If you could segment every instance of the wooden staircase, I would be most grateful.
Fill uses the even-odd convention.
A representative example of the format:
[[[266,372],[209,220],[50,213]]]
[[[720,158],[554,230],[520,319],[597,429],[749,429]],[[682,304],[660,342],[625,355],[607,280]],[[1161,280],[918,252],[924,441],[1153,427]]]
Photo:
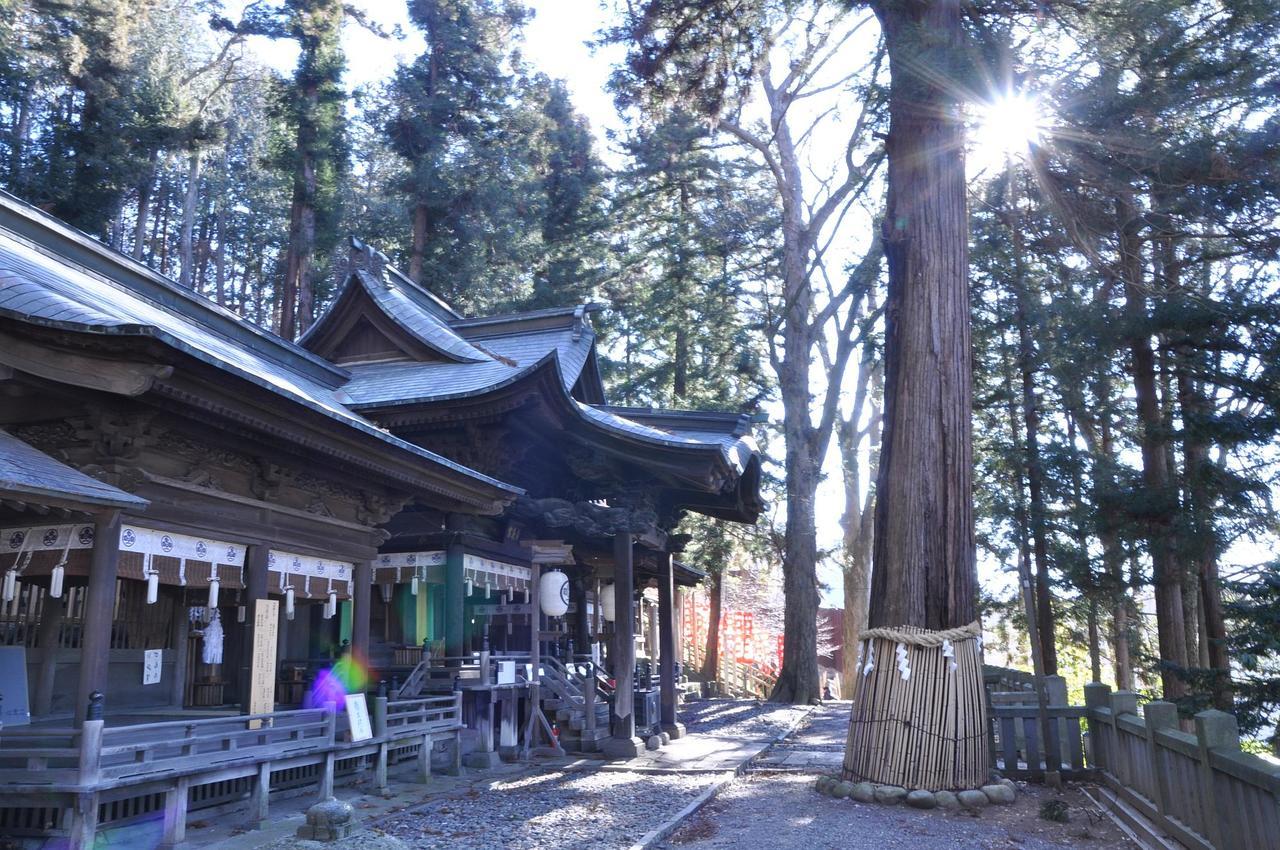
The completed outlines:
[[[600,742],[609,736],[610,704],[606,695],[601,690],[598,671],[593,675],[585,673],[584,665],[575,665],[570,669],[554,658],[543,658],[541,681],[543,689],[542,706],[547,715],[554,718],[558,728],[561,746],[567,750],[579,752],[597,752],[600,748]],[[588,699],[588,687],[593,691]]]

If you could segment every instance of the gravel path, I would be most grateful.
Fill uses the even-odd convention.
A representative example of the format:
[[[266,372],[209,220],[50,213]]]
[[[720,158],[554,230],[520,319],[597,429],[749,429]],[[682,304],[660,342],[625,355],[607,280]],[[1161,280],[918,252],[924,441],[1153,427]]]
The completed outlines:
[[[806,707],[775,704],[753,700],[723,699],[704,699],[684,704],[680,711],[680,718],[690,733],[728,737],[753,738],[771,738],[786,730],[807,711]]]
[[[594,848],[625,848],[671,817],[714,781],[714,777],[554,770],[494,782],[491,786],[437,799],[381,821],[377,827],[413,848],[457,848],[463,850],[486,848]]]
[[[1089,850],[1133,849],[1109,821],[1092,818],[1084,808],[1072,808],[1070,824],[1056,824],[1037,818],[1038,798],[1033,794],[1020,794],[1020,802],[1008,807],[988,807],[977,818],[961,812],[925,811],[832,799],[813,790],[813,774],[753,774],[733,782],[660,847],[681,850],[748,847],[767,847],[771,850],[913,850],[930,847],[964,850],[1007,850],[1061,850],[1068,847]]]

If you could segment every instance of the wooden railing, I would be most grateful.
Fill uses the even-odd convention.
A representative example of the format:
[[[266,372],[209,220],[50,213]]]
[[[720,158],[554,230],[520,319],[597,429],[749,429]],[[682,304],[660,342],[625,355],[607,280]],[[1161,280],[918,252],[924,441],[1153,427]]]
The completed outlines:
[[[62,810],[61,829],[75,849],[94,847],[101,805],[158,794],[164,795],[163,844],[169,846],[182,842],[191,791],[216,783],[251,780],[254,788],[247,803],[252,821],[265,822],[273,772],[313,768],[321,800],[332,794],[337,759],[371,761],[379,791],[387,788],[387,768],[391,752],[416,747],[420,777],[430,776],[432,744],[439,739],[451,742],[450,772],[460,770],[461,694],[408,700],[371,699],[373,738],[352,742],[346,714],[338,715],[333,704],[316,709],[104,728],[103,720],[87,720],[81,728],[28,728],[0,730],[0,809],[20,809],[26,807]]]
[[[724,691],[733,696],[768,699],[776,682],[776,673],[754,663],[745,663],[728,656],[721,656],[718,668],[718,682]]]
[[[1180,730],[1176,705],[1161,700],[1146,703],[1139,717],[1137,694],[1124,691],[1112,693],[1106,685],[1092,684],[1084,686],[1090,731],[1090,755],[1105,784],[1116,796],[1191,850],[1275,850],[1280,847],[1280,766],[1240,751],[1237,722],[1232,715],[1212,709],[1194,716],[1194,734]]]

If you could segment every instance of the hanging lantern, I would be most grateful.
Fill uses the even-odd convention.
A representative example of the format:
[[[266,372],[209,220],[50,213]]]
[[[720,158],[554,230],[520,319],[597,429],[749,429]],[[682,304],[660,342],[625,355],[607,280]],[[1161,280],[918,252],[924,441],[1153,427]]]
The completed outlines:
[[[613,622],[615,618],[615,599],[616,591],[615,584],[611,582],[605,585],[602,589],[599,601],[601,608],[601,613],[604,620],[608,622]]]
[[[323,611],[323,619],[330,619],[334,616],[336,609],[336,592],[331,590],[328,594]]]
[[[219,599],[220,581],[216,575],[209,580],[209,590],[208,607],[215,610],[218,606]]]
[[[237,606],[237,622],[241,624],[246,623],[247,610],[245,605],[242,604]]]
[[[569,582],[566,574],[558,570],[552,570],[542,575],[540,579],[540,603],[542,612],[547,616],[556,617],[562,616],[567,612],[569,604]]]
[[[389,604],[392,602],[393,594],[393,585],[386,583],[379,585],[381,596],[384,604]]]
[[[293,621],[295,614],[295,588],[290,584],[285,591],[285,609],[287,620]]]
[[[3,589],[0,597],[5,602],[10,602],[15,598],[17,587],[17,571],[10,569],[5,574],[3,581]]]
[[[65,572],[64,566],[60,563],[54,567],[51,572],[49,593],[52,598],[58,598],[62,597]]]
[[[413,596],[417,596],[419,593],[419,578],[415,570],[410,582],[410,591]]]
[[[465,592],[468,597],[472,595],[473,589],[473,581],[469,576],[465,582]]]
[[[147,604],[155,604],[158,599],[158,592],[159,578],[158,571],[151,570],[147,575],[147,589],[146,600]]]

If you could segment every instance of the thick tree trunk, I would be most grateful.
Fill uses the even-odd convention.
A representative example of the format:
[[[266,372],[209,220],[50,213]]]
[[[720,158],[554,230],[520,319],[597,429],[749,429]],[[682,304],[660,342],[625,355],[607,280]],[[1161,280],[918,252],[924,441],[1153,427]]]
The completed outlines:
[[[1195,356],[1189,349],[1179,353],[1177,372],[1179,402],[1182,414],[1184,467],[1191,518],[1191,537],[1187,548],[1198,568],[1200,603],[1197,624],[1204,632],[1202,654],[1213,675],[1212,688],[1214,707],[1229,712],[1233,705],[1233,691],[1218,570],[1218,546],[1212,518],[1212,499],[1208,492],[1208,479],[1212,475],[1207,444],[1200,431],[1211,412],[1209,403],[1196,385],[1191,372]]]
[[[1027,312],[1029,302],[1022,262],[1022,248],[1020,235],[1014,227],[1014,232],[1016,321],[1018,330],[1023,422],[1025,427],[1023,451],[1029,494],[1029,521],[1035,566],[1035,589],[1036,613],[1045,675],[1057,675],[1058,669],[1055,635],[1055,619],[1052,606],[1046,536],[1046,515],[1043,491],[1043,469],[1038,437],[1040,420],[1039,404],[1035,389],[1036,375],[1035,354]]]
[[[876,493],[873,571],[869,623],[872,627],[916,627],[936,631],[966,626],[977,619],[977,585],[971,480],[972,468],[971,418],[972,396],[964,132],[951,72],[964,54],[960,0],[881,0],[873,5],[882,27],[890,65],[887,206],[882,235],[888,266],[885,357],[885,415]],[[877,669],[859,685],[852,712],[843,775],[881,781],[897,779],[929,788],[975,787],[987,780],[989,765],[980,650],[974,639],[952,644],[954,668],[944,647],[906,650],[901,661],[910,661],[910,675],[898,675],[889,641],[877,640]]]
[[[181,262],[179,284],[189,288],[193,287],[195,280],[194,270],[195,262],[194,237],[194,224],[199,193],[199,186],[202,158],[202,152],[196,148],[190,155],[181,229]]]
[[[1182,594],[1183,577],[1172,538],[1177,505],[1167,463],[1167,439],[1158,395],[1155,356],[1147,330],[1147,309],[1143,269],[1140,215],[1130,199],[1121,199],[1116,203],[1119,222],[1120,265],[1126,298],[1126,317],[1132,327],[1130,341],[1133,379],[1141,437],[1144,494],[1142,506],[1153,573],[1163,692],[1165,699],[1176,699],[1186,694],[1186,683],[1177,673],[1188,666]]]
[[[720,640],[720,621],[722,612],[723,586],[726,576],[722,573],[716,576],[708,589],[709,603],[709,612],[703,666],[701,672],[704,682],[713,683],[718,680],[719,667],[718,662]]]
[[[419,284],[423,283],[422,276],[428,228],[428,210],[426,205],[419,203],[414,206],[412,218],[412,240],[409,270],[409,278]]]

